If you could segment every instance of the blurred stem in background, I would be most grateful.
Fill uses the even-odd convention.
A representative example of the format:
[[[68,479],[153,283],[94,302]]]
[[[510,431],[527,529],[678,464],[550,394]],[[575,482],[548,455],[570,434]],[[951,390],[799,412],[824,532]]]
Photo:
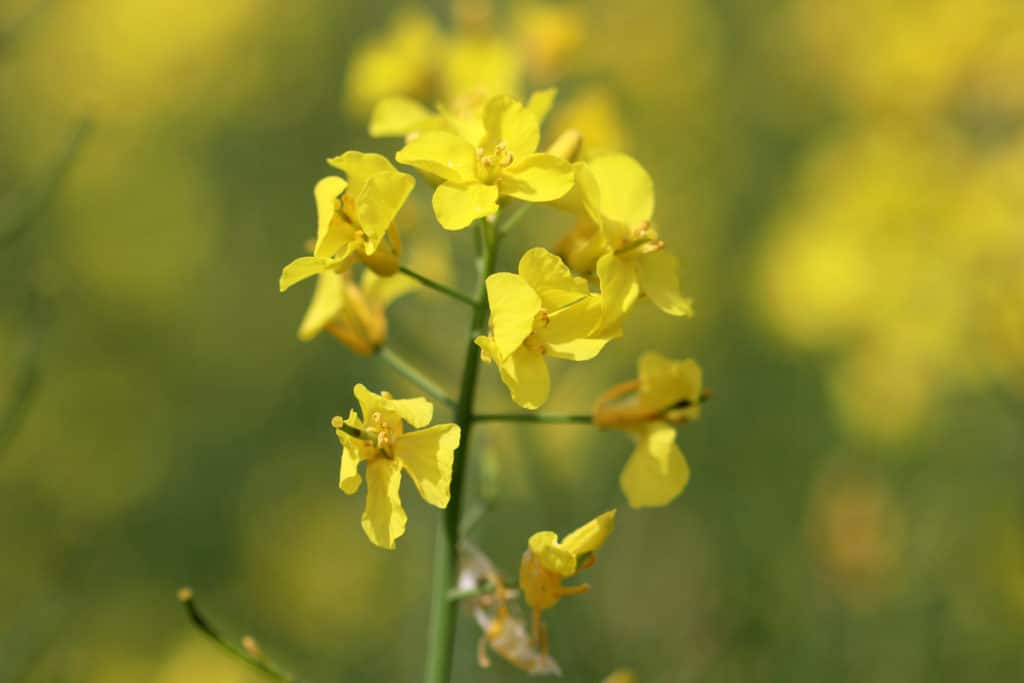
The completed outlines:
[[[450,502],[438,524],[436,537],[428,644],[424,679],[426,683],[446,683],[450,680],[458,603],[448,600],[449,592],[455,584],[462,499],[462,486],[465,473],[474,418],[473,409],[481,353],[474,341],[478,335],[485,335],[489,310],[486,297],[486,278],[493,273],[498,245],[498,235],[493,224],[486,220],[480,220],[477,226],[479,251],[477,261],[478,279],[464,362],[460,392],[455,411],[455,421],[461,429],[461,442],[455,453],[452,475]]]
[[[9,246],[26,233],[36,217],[47,207],[61,181],[66,175],[91,129],[91,122],[84,118],[75,125],[64,147],[45,170],[35,178],[10,191],[0,199],[0,247]]]
[[[233,645],[224,639],[201,612],[195,603],[193,591],[188,588],[183,588],[178,591],[177,597],[184,607],[187,615],[194,626],[228,653],[262,672],[275,680],[291,683],[301,683],[300,679],[283,670],[267,658],[253,637],[247,635],[242,637],[240,646]]]

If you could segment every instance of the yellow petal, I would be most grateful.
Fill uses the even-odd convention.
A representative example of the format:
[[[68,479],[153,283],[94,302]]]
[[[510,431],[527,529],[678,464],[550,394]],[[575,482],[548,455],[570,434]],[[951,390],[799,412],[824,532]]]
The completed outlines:
[[[637,257],[636,265],[640,288],[652,301],[656,306],[666,313],[676,316],[692,316],[692,301],[681,295],[678,276],[678,263],[675,256],[664,251],[657,252]]]
[[[317,213],[317,242],[323,240],[330,224],[336,213],[337,198],[346,188],[348,184],[345,179],[338,176],[326,176],[318,181],[314,188],[314,196]]]
[[[643,406],[654,411],[659,411],[687,400],[692,406],[680,410],[678,416],[693,420],[700,415],[700,396],[702,389],[702,372],[700,366],[692,359],[677,361],[666,357],[656,352],[648,351],[641,355],[638,362],[638,376],[640,383],[638,398]]]
[[[532,92],[527,103],[527,108],[534,116],[539,125],[542,123],[553,106],[557,93],[557,88],[552,87]]]
[[[366,469],[367,499],[362,518],[362,527],[370,541],[381,548],[394,549],[396,539],[402,536],[406,530],[407,517],[400,501],[399,492],[401,477],[401,466],[398,461],[381,457],[369,462]]]
[[[432,204],[439,223],[447,230],[461,230],[468,226],[476,219],[495,213],[499,208],[497,204],[498,190],[496,186],[479,183],[475,181],[461,181],[449,180],[437,188],[433,196]]]
[[[528,547],[531,552],[545,569],[559,574],[563,576],[571,576],[577,572],[577,557],[570,551],[558,543],[558,535],[551,531],[541,531],[533,534],[528,540]]]
[[[600,226],[602,220],[600,210],[601,203],[600,189],[594,176],[588,165],[583,162],[574,162],[572,166],[574,176],[573,187],[569,192],[552,202],[553,206],[572,213],[591,224],[595,226]]]
[[[598,260],[597,271],[601,289],[601,294],[604,311],[604,326],[610,326],[619,322],[635,303],[639,295],[640,289],[637,273],[632,259],[621,257],[613,253],[607,253]]]
[[[342,453],[339,480],[339,487],[345,494],[350,495],[356,493],[362,482],[362,478],[358,472],[358,465],[361,459],[357,456],[359,452],[345,446]]]
[[[507,149],[513,153],[516,159],[520,159],[535,152],[539,143],[539,126],[537,117],[519,102],[505,95],[498,95],[488,100],[484,107],[483,116],[484,127],[486,132],[482,145],[487,151],[500,143],[505,143]]]
[[[348,192],[354,197],[359,197],[369,179],[379,173],[389,172],[394,173],[398,172],[386,157],[377,153],[365,153],[357,151],[347,151],[341,155],[328,159],[327,163],[333,167],[345,172],[349,183]]]
[[[345,303],[344,289],[345,281],[343,276],[333,272],[323,272],[319,274],[312,298],[300,324],[297,337],[302,341],[306,342],[311,340],[323,330],[325,326],[341,312]]]
[[[334,263],[331,259],[309,256],[297,258],[283,268],[279,281],[279,288],[282,293],[295,284],[310,277],[323,273],[330,269]]]
[[[518,273],[537,293],[541,297],[542,306],[551,311],[562,307],[578,300],[590,292],[585,279],[573,277],[569,269],[558,256],[541,247],[535,247],[527,251],[521,258],[518,265]]]
[[[607,343],[617,335],[613,334],[592,335],[593,331],[602,323],[603,315],[601,297],[594,295],[587,295],[585,299],[569,306],[549,316],[549,324],[537,333],[552,357],[576,361],[589,360],[597,356]]]
[[[550,391],[550,376],[543,355],[536,351],[529,350],[525,347],[520,347],[511,356],[497,363],[502,381],[509,390],[512,400],[521,407],[530,410],[537,410],[547,401]]]
[[[370,422],[374,413],[381,413],[392,412],[389,408],[388,401],[380,395],[369,390],[366,386],[361,383],[357,383],[353,389],[353,393],[359,404],[363,421]]]
[[[433,415],[433,404],[423,397],[408,399],[393,399],[384,401],[384,409],[395,412],[406,422],[414,428],[419,429],[429,424]]]
[[[354,228],[337,213],[327,226],[326,231],[319,236],[315,244],[313,255],[322,258],[332,258],[341,259],[346,257],[357,245]]]
[[[574,174],[571,164],[565,160],[550,154],[538,153],[516,158],[516,162],[504,170],[501,175],[501,194],[532,202],[548,202],[564,196],[573,188]]]
[[[416,182],[411,175],[394,171],[386,171],[372,175],[367,179],[356,199],[356,206],[360,226],[367,235],[366,253],[373,254],[390,227],[397,214],[402,207]]]
[[[476,151],[472,144],[452,133],[444,131],[431,131],[416,137],[396,153],[397,162],[409,165],[445,180],[474,180],[477,160]]]
[[[496,273],[487,278],[486,285],[497,358],[501,360],[507,357],[515,351],[532,331],[535,317],[540,310],[542,303],[539,296],[523,277],[510,273]]]
[[[624,154],[609,154],[592,160],[589,165],[600,189],[601,209],[604,216],[624,224],[629,227],[635,227],[650,219],[654,210],[654,193],[653,182],[649,174],[635,159]]]
[[[413,480],[423,499],[428,503],[439,508],[447,507],[450,497],[450,486],[454,454],[460,440],[460,428],[453,424],[441,424],[430,428],[404,434],[395,442],[395,456],[402,464]]]
[[[602,514],[570,533],[562,540],[561,545],[572,553],[578,558],[588,553],[594,552],[602,546],[610,534],[614,531],[616,511],[613,509]]]
[[[360,287],[365,293],[367,300],[383,308],[387,308],[390,304],[399,298],[419,288],[419,283],[410,277],[400,273],[386,277],[380,276],[368,269],[363,272],[360,282]]]
[[[369,126],[369,135],[376,138],[381,137],[400,137],[419,129],[435,115],[421,103],[411,98],[402,96],[393,96],[384,98],[376,103],[371,114]]]
[[[690,470],[685,458],[675,443],[675,429],[668,424],[659,422],[646,427],[638,434],[638,443],[620,475],[620,485],[630,506],[634,508],[657,507],[666,505],[676,498],[684,489],[689,480]]]

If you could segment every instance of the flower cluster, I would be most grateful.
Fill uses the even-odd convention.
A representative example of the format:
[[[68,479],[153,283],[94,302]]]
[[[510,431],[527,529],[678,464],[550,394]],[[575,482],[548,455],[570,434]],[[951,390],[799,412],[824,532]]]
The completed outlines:
[[[454,422],[431,426],[435,405],[425,398],[397,399],[387,391],[375,393],[358,383],[353,392],[359,407],[331,421],[341,446],[340,490],[353,495],[365,479],[367,492],[361,527],[373,545],[392,550],[408,525],[399,492],[404,472],[426,503],[445,510],[443,541],[461,553],[461,573],[456,578],[447,559],[435,568],[450,589],[476,592],[466,599],[482,632],[477,660],[488,666],[490,651],[531,674],[558,674],[561,670],[550,654],[542,614],[566,597],[587,592],[589,585],[562,585],[595,562],[596,554],[613,531],[616,509],[605,512],[561,539],[551,530],[529,535],[519,568],[519,592],[509,587],[488,557],[463,538],[453,538],[450,530],[459,528],[463,475],[470,448],[463,438],[474,423],[503,418],[539,423],[556,420],[540,412],[550,395],[549,359],[588,362],[624,334],[624,323],[639,302],[647,300],[672,317],[692,314],[691,303],[680,291],[677,262],[653,224],[655,198],[652,178],[637,160],[618,152],[578,159],[580,133],[568,129],[543,149],[541,125],[556,95],[552,90],[536,92],[525,104],[504,93],[479,98],[455,111],[440,106],[436,112],[388,99],[375,109],[371,131],[405,136],[394,160],[419,171],[425,183],[433,187],[432,211],[444,231],[477,231],[478,288],[470,295],[413,271],[403,261],[398,221],[417,181],[380,154],[349,151],[327,161],[346,176],[328,175],[314,187],[317,220],[312,252],[285,265],[279,281],[282,291],[314,274],[318,279],[312,301],[300,325],[299,338],[308,341],[324,329],[357,353],[382,359],[454,414]],[[592,413],[568,418],[628,433],[637,443],[619,478],[630,508],[665,506],[676,498],[688,483],[690,469],[676,443],[676,426],[697,418],[705,395],[699,365],[649,352],[640,357],[638,378],[613,387],[598,399]],[[422,285],[472,307],[461,393],[456,398],[390,349],[385,310],[390,301]],[[519,259],[516,272],[494,272],[500,241],[533,204],[574,217],[571,229],[555,244],[530,248]],[[478,414],[473,407],[479,363],[494,365],[513,402],[527,412],[495,416]],[[529,627],[515,604],[520,592],[532,615]],[[439,616],[435,628],[451,629],[451,621]],[[432,652],[430,661],[445,663],[445,657]]]

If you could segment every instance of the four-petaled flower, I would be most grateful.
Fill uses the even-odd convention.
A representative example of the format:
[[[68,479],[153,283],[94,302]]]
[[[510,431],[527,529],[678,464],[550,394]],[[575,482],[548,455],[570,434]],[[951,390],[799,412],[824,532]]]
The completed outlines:
[[[312,255],[295,259],[283,269],[279,284],[281,292],[305,279],[324,272],[345,272],[357,258],[380,275],[387,276],[396,273],[399,267],[400,239],[392,223],[416,183],[413,177],[398,171],[383,155],[350,151],[327,161],[330,165],[346,172],[348,181],[339,176],[327,176],[317,183],[314,190],[317,213],[317,236]]]
[[[362,481],[357,468],[361,462],[366,462],[367,498],[361,524],[369,540],[379,547],[393,549],[397,538],[405,533],[407,518],[398,493],[403,469],[411,477],[422,498],[435,507],[444,508],[448,506],[454,452],[460,443],[460,427],[454,424],[442,424],[424,429],[433,418],[433,405],[424,398],[394,399],[387,391],[376,395],[361,384],[357,384],[353,391],[361,409],[362,417],[351,409],[347,418],[333,417],[332,424],[343,447],[339,484],[342,491],[350,495],[357,491]],[[405,432],[403,421],[419,431]]]
[[[675,443],[676,431],[674,425],[694,420],[700,415],[702,396],[702,372],[697,363],[690,359],[676,361],[655,352],[646,352],[638,360],[638,379],[615,386],[599,398],[594,414],[594,424],[600,427],[612,427],[626,430],[636,441],[636,446],[620,475],[620,485],[631,507],[636,508],[664,506],[681,494],[690,479],[690,470],[684,455]]]
[[[633,306],[641,294],[646,295],[660,310],[675,316],[692,315],[692,302],[680,294],[677,258],[665,250],[665,245],[651,224],[655,201],[653,183],[648,173],[635,159],[624,154],[610,154],[573,165],[576,177],[575,190],[556,204],[576,213],[578,223],[557,249],[577,272],[597,272],[605,305],[605,325],[617,325]]]
[[[528,539],[528,547],[521,559],[519,578],[519,584],[525,601],[532,610],[533,638],[540,644],[542,651],[547,651],[547,640],[541,617],[542,612],[553,607],[564,597],[580,594],[589,590],[589,585],[563,586],[562,581],[593,565],[596,560],[596,553],[613,531],[616,512],[614,509],[600,515],[569,534],[560,543],[554,531],[541,531],[534,534]]]
[[[611,339],[618,335],[618,331],[591,336],[602,320],[601,296],[590,293],[585,279],[573,276],[565,264],[555,255],[542,248],[533,248],[525,253],[519,263],[518,273],[496,273],[487,278],[486,287],[491,314],[491,332],[489,336],[478,336],[475,341],[482,350],[483,360],[496,362],[503,381],[510,391],[513,401],[526,409],[537,409],[546,402],[550,391],[550,377],[544,357],[548,355],[567,360],[582,361],[594,358]]]
[[[463,229],[479,218],[495,213],[498,209],[498,198],[506,196],[532,202],[548,202],[563,196],[572,188],[574,177],[571,165],[565,160],[550,154],[537,152],[540,134],[537,116],[527,107],[507,96],[499,95],[487,100],[479,117],[468,121],[457,121],[460,133],[441,130],[427,131],[408,142],[395,156],[398,161],[415,167],[441,181],[433,196],[433,207],[440,225],[449,230]]]

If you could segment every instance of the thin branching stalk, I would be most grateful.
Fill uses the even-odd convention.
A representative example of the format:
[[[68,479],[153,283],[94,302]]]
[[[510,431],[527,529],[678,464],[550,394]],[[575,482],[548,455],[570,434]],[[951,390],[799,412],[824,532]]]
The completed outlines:
[[[514,422],[560,424],[592,424],[593,420],[590,414],[580,415],[546,414],[542,413],[515,413],[513,414],[480,414],[474,415],[474,420],[480,422],[486,421],[493,422]]]
[[[416,280],[425,286],[470,306],[477,307],[478,301],[449,286],[437,282],[405,266],[401,266],[399,271]]]
[[[300,679],[282,669],[267,658],[251,636],[244,636],[241,641],[243,645],[237,646],[225,640],[195,604],[193,591],[188,588],[183,588],[178,591],[177,597],[184,607],[187,615],[192,623],[198,630],[231,655],[274,680],[290,683],[303,683]]]
[[[389,347],[385,346],[378,350],[378,356],[393,369],[418,387],[435,400],[444,404],[452,409],[456,408],[456,403],[441,386],[428,378],[413,365],[400,356]]]

